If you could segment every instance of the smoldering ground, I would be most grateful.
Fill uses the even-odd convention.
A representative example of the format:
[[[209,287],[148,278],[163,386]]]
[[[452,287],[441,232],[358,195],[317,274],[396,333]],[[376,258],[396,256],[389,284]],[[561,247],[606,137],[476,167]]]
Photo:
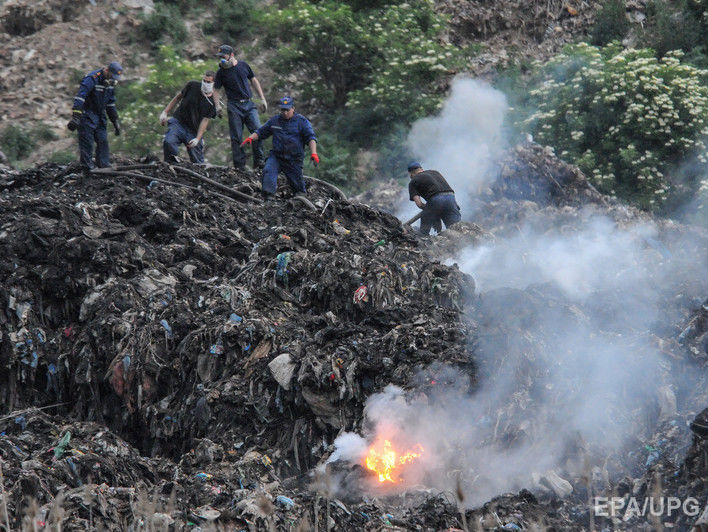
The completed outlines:
[[[426,450],[419,459],[409,463],[392,489],[406,490],[420,485],[454,493],[458,477],[461,481],[466,505],[473,506],[503,492],[534,487],[547,470],[555,469],[572,476],[580,476],[587,465],[614,463],[616,475],[626,466],[627,446],[648,438],[668,413],[660,410],[660,396],[682,397],[690,383],[675,379],[662,362],[659,337],[677,335],[681,314],[675,294],[706,294],[708,254],[689,231],[668,231],[643,216],[621,224],[595,208],[586,208],[569,221],[553,208],[518,226],[518,232],[463,251],[451,261],[475,278],[480,295],[468,311],[480,325],[480,334],[469,355],[477,366],[473,376],[459,369],[432,366],[411,381],[405,391],[392,385],[368,399],[363,437],[345,433],[336,440],[336,458],[361,464],[368,445],[381,436],[392,439],[401,450],[418,443]],[[487,142],[501,127],[503,110],[484,122],[488,136],[478,129],[465,136],[463,110],[485,101],[484,110],[503,109],[503,96],[474,81],[458,80],[441,115],[415,125],[410,139],[428,168],[440,169],[455,189],[463,210],[469,190],[485,186],[491,178],[488,171],[504,144]],[[433,140],[454,131],[456,149],[442,151],[438,160],[432,147],[447,144]]]

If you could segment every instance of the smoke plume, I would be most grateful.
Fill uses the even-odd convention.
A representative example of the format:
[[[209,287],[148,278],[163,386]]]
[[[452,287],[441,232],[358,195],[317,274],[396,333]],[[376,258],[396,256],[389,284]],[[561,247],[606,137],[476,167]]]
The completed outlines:
[[[662,242],[662,231],[648,220],[622,225],[588,207],[569,223],[551,208],[532,225],[520,223],[517,234],[462,251],[454,261],[475,279],[480,295],[469,311],[471,318],[481,324],[479,336],[470,354],[477,366],[476,382],[459,370],[441,365],[432,366],[412,379],[406,391],[392,385],[367,400],[365,429],[362,436],[345,434],[337,439],[331,460],[341,459],[361,464],[368,445],[380,437],[390,439],[401,449],[417,444],[425,450],[420,458],[408,464],[398,486],[403,490],[418,485],[454,492],[457,477],[461,478],[467,506],[474,506],[506,491],[537,487],[549,469],[580,477],[583,456],[591,454],[597,457],[626,456],[623,446],[650,436],[659,420],[658,395],[681,395],[681,385],[667,376],[657,338],[676,321],[675,294],[706,293],[708,255],[705,248],[676,231],[671,242]],[[489,167],[505,145],[501,135],[505,104],[505,96],[474,80],[458,80],[440,115],[414,124],[409,142],[426,167],[440,170],[454,187],[465,217],[465,198],[493,179]]]

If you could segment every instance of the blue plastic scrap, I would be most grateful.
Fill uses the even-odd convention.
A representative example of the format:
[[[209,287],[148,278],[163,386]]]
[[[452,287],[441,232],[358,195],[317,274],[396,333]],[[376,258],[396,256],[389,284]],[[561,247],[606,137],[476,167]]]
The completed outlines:
[[[288,509],[293,509],[291,508],[295,507],[295,502],[291,499],[285,496],[281,495],[280,495],[276,497],[276,504],[283,506]]]
[[[240,316],[234,313],[232,313],[229,318],[229,320],[232,324],[236,324],[242,322],[243,320],[244,319]]]
[[[170,338],[169,339],[173,338],[173,332],[171,327],[167,321],[167,320],[163,319],[159,322],[165,330],[166,332],[167,338]]]

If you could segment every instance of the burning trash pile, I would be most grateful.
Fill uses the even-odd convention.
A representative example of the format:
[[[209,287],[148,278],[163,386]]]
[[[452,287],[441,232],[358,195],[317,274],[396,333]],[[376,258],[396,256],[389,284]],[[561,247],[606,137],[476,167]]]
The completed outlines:
[[[529,529],[535,527],[586,530],[590,524],[629,530],[647,519],[594,516],[587,502],[597,496],[643,497],[655,493],[705,499],[705,444],[699,412],[706,407],[706,278],[695,275],[705,264],[706,236],[695,229],[655,221],[600,196],[573,170],[533,145],[513,150],[471,218],[436,239],[422,239],[393,216],[345,199],[333,187],[312,180],[307,203],[280,189],[275,205],[260,204],[257,178],[224,169],[131,162],[82,180],[77,167],[52,165],[0,174],[0,306],[0,395],[3,409],[0,415],[0,526],[44,528],[62,521],[64,529],[185,529],[208,526],[241,529]],[[686,526],[698,517],[662,518]],[[612,260],[620,266],[607,273],[600,266]]]

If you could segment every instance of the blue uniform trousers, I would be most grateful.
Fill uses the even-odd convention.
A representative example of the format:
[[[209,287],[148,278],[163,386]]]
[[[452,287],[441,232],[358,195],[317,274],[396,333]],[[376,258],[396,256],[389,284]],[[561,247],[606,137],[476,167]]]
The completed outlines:
[[[422,214],[420,228],[420,232],[425,235],[429,234],[431,227],[434,227],[439,234],[442,229],[441,221],[445,223],[445,227],[448,228],[461,220],[460,209],[456,202],[454,193],[441,193],[430,198],[427,202]]]
[[[256,106],[252,101],[248,100],[244,102],[229,99],[227,105],[230,138],[231,139],[233,163],[235,168],[242,169],[245,167],[246,159],[246,154],[240,146],[242,141],[243,129],[244,123],[251,134],[261,127],[259,116]],[[254,169],[258,167],[262,164],[264,154],[261,141],[254,141],[252,144]]]
[[[281,158],[271,151],[267,159],[263,170],[262,185],[262,191],[271,194],[275,194],[277,187],[277,178],[280,170],[286,175],[289,184],[295,192],[306,193],[306,187],[303,175],[303,167],[302,160],[292,160]]]
[[[163,150],[165,162],[176,162],[175,156],[178,155],[180,143],[186,146],[189,141],[196,137],[196,133],[183,126],[175,117],[168,120],[168,130],[165,135],[163,141]],[[204,163],[204,144],[202,139],[194,148],[187,147],[187,152],[192,163],[199,164]]]
[[[87,170],[97,167],[101,168],[110,166],[110,157],[107,132],[105,125],[92,126],[83,119],[78,128],[78,141],[81,167]],[[94,142],[95,144],[95,164],[94,161]]]

